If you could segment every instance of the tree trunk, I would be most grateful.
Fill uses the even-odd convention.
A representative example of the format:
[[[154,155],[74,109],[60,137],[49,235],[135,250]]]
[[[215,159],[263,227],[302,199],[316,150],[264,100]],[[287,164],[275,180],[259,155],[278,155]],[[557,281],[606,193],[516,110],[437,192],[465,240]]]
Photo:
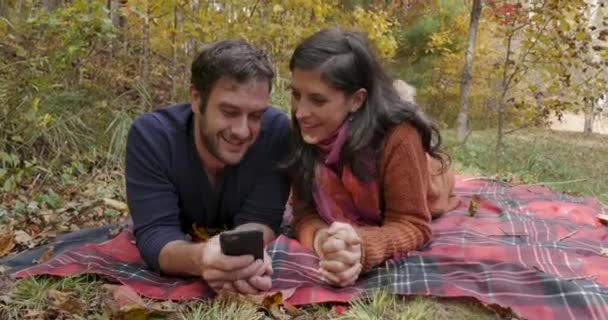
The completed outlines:
[[[49,11],[51,11],[53,10],[61,4],[61,0],[44,0],[43,3],[44,8]]]
[[[177,45],[178,19],[178,9],[177,0],[174,0],[174,8],[172,42],[172,51],[173,65],[171,69],[172,70],[171,77],[172,86],[171,93],[171,102],[173,103],[177,101],[177,73],[181,70],[176,66],[178,66]]]
[[[478,27],[482,8],[482,0],[474,0],[471,12],[468,40],[468,44],[465,56],[465,63],[463,68],[460,92],[460,112],[459,112],[456,125],[457,129],[457,138],[459,143],[463,144],[465,142],[468,130],[468,124],[467,126],[469,103],[470,91],[472,76],[471,74],[473,62],[475,46]]]
[[[145,11],[143,36],[142,43],[143,52],[142,57],[142,85],[143,89],[142,96],[142,108],[146,106],[148,94],[149,72],[149,50],[150,28],[150,17],[151,11],[150,0],[145,0]]]
[[[591,99],[585,103],[584,124],[584,128],[583,132],[586,134],[591,134],[593,133],[593,129],[595,117],[595,101],[593,98]]]
[[[504,125],[506,109],[506,98],[509,88],[509,80],[514,74],[509,75],[508,71],[510,59],[511,60],[513,39],[514,33],[510,33],[507,39],[507,52],[505,57],[505,61],[503,67],[503,74],[501,90],[502,90],[500,100],[499,99],[498,118],[497,138],[496,147],[496,164],[498,164],[501,157],[502,151],[502,147],[504,132]]]

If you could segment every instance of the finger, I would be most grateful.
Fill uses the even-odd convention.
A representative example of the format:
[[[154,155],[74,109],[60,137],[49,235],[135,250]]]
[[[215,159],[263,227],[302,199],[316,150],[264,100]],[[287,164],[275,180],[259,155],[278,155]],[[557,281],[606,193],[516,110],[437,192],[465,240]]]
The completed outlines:
[[[328,230],[329,235],[330,234],[333,234],[341,230],[346,230],[353,227],[350,224],[341,222],[335,222],[333,223],[332,223]]]
[[[351,245],[358,245],[362,242],[360,238],[354,229],[350,228],[348,229],[339,229],[330,234],[330,237],[335,237],[335,238],[343,240],[346,244]]]
[[[208,268],[205,270],[203,270],[203,277],[207,282],[214,281],[235,281],[241,279],[247,279],[263,271],[265,267],[263,263],[259,259],[244,268],[236,270],[229,271],[225,271],[216,269]]]
[[[339,261],[347,265],[353,265],[358,262],[360,262],[361,256],[360,252],[355,252],[346,250],[342,250],[342,251],[335,252],[327,255],[324,257],[324,261]]]
[[[238,280],[233,283],[233,285],[237,292],[238,292],[242,294],[255,294],[259,293],[257,289],[250,285],[248,281],[244,280]]]
[[[332,238],[328,239],[326,242],[321,245],[321,251],[323,252],[324,256],[326,255],[346,249],[346,245],[344,241],[332,237]]]
[[[334,274],[339,280],[340,283],[346,283],[354,278],[358,278],[359,275],[362,269],[362,265],[361,264],[357,264],[346,270],[338,274]]]
[[[272,287],[272,281],[271,277],[267,276],[254,276],[249,280],[249,284],[253,286],[255,288],[260,291],[267,291],[271,289]]]
[[[340,283],[340,279],[335,275],[321,268],[320,273],[323,279],[325,279],[326,282],[328,282],[332,284],[338,284]]]
[[[326,261],[321,261],[319,265],[323,269],[334,274],[337,274],[345,271],[349,269],[351,265],[347,265],[340,261],[330,260],[324,260]]]
[[[237,292],[235,288],[234,287],[231,282],[225,282],[222,287],[221,289],[222,291]]]
[[[208,264],[210,267],[224,271],[233,271],[237,269],[241,269],[245,268],[253,263],[255,259],[252,255],[234,256],[228,256],[220,253],[214,256],[214,258]]]
[[[269,256],[267,252],[265,252],[264,260],[266,268],[265,273],[265,275],[271,276],[273,273],[272,260],[270,256]]]
[[[214,281],[210,282],[207,282],[207,283],[213,290],[213,291],[217,292],[223,289],[223,287],[226,282],[222,281]]]

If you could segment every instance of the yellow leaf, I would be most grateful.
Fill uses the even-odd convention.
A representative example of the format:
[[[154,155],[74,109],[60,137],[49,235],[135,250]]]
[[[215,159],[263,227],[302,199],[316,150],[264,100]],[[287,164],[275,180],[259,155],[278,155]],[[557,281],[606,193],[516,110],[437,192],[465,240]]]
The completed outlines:
[[[47,247],[47,248],[41,255],[38,259],[34,259],[32,262],[36,264],[40,264],[50,260],[54,253],[54,246],[50,245],[52,246]]]
[[[108,198],[104,198],[103,200],[104,204],[113,208],[119,211],[127,211],[128,207],[126,203],[112,199]]]
[[[279,4],[275,4],[272,9],[274,13],[280,13],[284,11],[284,8]]]
[[[266,296],[262,302],[262,306],[267,309],[270,309],[272,306],[281,304],[281,303],[283,299],[282,292],[278,292],[272,295]]]
[[[469,216],[473,217],[476,215],[479,208],[481,198],[480,196],[476,194],[477,195],[473,195],[470,201],[469,207],[468,210]]]
[[[12,232],[8,231],[10,232],[2,232],[0,235],[0,257],[4,257],[4,256],[8,255],[15,246],[15,236]]]

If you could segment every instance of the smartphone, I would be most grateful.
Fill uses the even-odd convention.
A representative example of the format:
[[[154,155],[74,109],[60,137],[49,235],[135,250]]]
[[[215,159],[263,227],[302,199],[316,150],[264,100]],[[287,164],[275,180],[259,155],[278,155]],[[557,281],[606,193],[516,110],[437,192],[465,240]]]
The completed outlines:
[[[227,231],[220,234],[220,245],[223,254],[231,256],[249,255],[253,255],[256,260],[258,259],[263,260],[264,246],[263,232],[260,230],[236,230],[232,231]]]

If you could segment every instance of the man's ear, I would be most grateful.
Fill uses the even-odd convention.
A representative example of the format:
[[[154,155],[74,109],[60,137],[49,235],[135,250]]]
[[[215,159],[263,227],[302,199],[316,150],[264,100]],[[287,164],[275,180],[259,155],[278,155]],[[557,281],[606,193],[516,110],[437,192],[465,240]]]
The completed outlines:
[[[199,114],[201,110],[200,111],[201,102],[201,98],[200,94],[193,84],[191,84],[189,88],[189,94],[190,98],[191,108],[194,114]]]
[[[367,90],[363,88],[361,88],[351,95],[350,102],[350,107],[349,109],[350,113],[354,113],[360,109],[363,105],[365,102],[367,98]]]

